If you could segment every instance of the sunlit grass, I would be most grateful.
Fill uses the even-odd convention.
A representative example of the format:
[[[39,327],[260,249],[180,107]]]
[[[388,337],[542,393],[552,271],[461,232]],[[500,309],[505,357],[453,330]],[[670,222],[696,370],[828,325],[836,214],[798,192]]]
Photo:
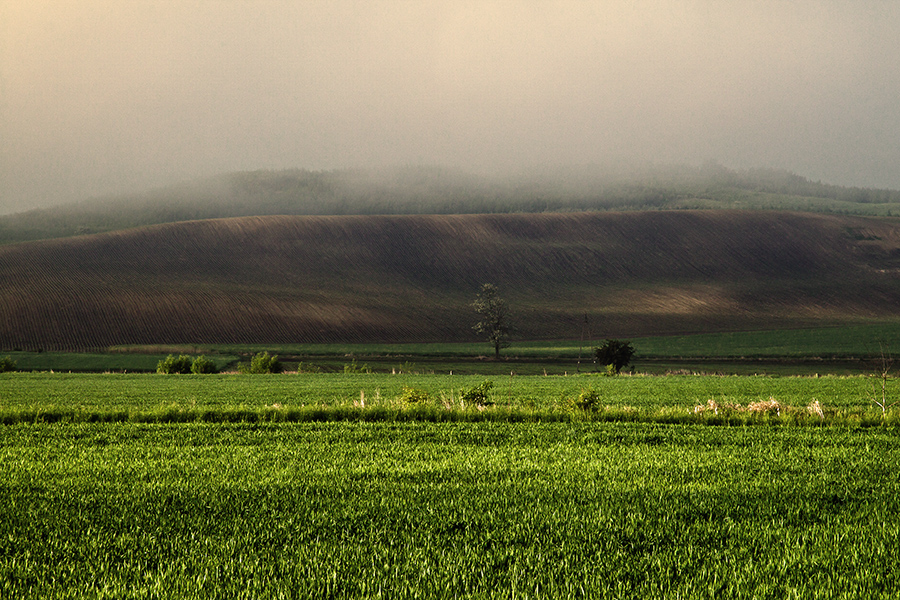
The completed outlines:
[[[873,400],[877,382],[872,377],[656,376],[486,376],[360,374],[202,375],[0,373],[0,422],[241,422],[384,421],[459,421],[532,422],[628,420],[641,422],[893,425],[900,408],[895,406],[883,414]],[[464,400],[467,391],[487,381],[494,383],[486,398],[478,403]],[[587,389],[596,395],[596,410],[579,410],[576,401]],[[888,399],[900,396],[900,383],[888,378],[885,390]],[[777,411],[752,409],[773,402],[779,407]],[[814,414],[808,409],[813,403],[820,408]],[[423,398],[422,402],[409,402],[409,397]],[[715,404],[717,410],[702,410]]]
[[[900,485],[896,476],[900,452],[896,430],[793,427],[712,427],[647,423],[339,423],[143,424],[25,424],[0,428],[0,597],[334,597],[463,597],[622,598],[895,597],[900,591],[896,554],[900,549]]]

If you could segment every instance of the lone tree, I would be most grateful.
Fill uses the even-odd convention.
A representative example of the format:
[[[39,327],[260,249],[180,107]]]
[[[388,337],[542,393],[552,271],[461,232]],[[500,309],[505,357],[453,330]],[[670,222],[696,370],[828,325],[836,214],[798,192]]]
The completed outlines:
[[[483,284],[472,306],[481,318],[473,327],[476,332],[486,336],[495,351],[495,358],[499,358],[501,348],[510,346],[507,340],[510,329],[508,322],[508,311],[506,301],[499,297],[497,289],[493,284]]]
[[[599,347],[594,348],[594,353],[599,364],[611,367],[616,374],[620,372],[622,368],[629,364],[635,352],[631,342],[622,340],[608,339]]]

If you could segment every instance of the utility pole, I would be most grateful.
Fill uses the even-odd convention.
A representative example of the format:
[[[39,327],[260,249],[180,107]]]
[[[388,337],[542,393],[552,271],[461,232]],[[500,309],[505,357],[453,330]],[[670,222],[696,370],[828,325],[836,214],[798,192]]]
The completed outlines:
[[[577,368],[577,372],[580,372],[580,368],[584,343],[585,339],[585,331],[588,330],[588,317],[587,313],[584,313],[582,329],[581,330],[581,342],[579,350],[578,363]]]

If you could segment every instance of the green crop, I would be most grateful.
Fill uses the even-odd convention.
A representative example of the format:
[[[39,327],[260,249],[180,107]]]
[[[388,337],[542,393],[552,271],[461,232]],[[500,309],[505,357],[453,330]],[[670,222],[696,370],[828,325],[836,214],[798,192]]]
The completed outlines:
[[[0,422],[67,421],[243,421],[378,420],[564,420],[572,418],[689,421],[699,418],[740,423],[761,415],[736,409],[775,401],[779,408],[765,413],[766,419],[810,418],[809,406],[817,401],[827,422],[861,422],[895,423],[900,413],[896,406],[883,417],[871,399],[880,383],[871,377],[809,377],[617,376],[501,376],[488,379],[478,376],[359,374],[206,375],[8,373],[0,375]],[[593,393],[590,411],[571,413],[586,390]],[[897,380],[887,379],[885,394],[891,403],[900,396]],[[428,401],[402,402],[406,388],[417,390],[418,397]],[[467,399],[472,390],[485,388],[478,400]],[[712,404],[722,410],[694,412]]]
[[[127,597],[190,598],[331,597],[711,598],[716,597],[888,598],[900,595],[900,574],[895,558],[900,548],[900,445],[896,429],[713,427],[643,423],[439,423],[183,424],[79,424],[0,426],[0,598]]]

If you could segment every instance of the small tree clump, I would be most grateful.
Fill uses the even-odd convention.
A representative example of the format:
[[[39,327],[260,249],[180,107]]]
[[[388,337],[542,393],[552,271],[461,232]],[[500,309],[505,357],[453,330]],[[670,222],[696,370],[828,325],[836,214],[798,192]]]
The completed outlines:
[[[278,373],[282,371],[282,366],[277,355],[270,355],[267,351],[256,354],[251,360],[249,372],[252,374],[265,374]]]
[[[13,360],[9,355],[4,357],[0,358],[0,372],[13,372],[17,370],[17,362]]]
[[[191,372],[195,374],[211,374],[219,372],[214,362],[204,356],[195,358],[191,366]]]
[[[623,368],[629,364],[635,352],[631,342],[622,340],[608,339],[599,347],[594,349],[595,356],[599,365],[606,366],[610,366],[613,374],[618,374]]]
[[[488,394],[494,385],[492,381],[486,380],[480,384],[464,392],[461,397],[462,400],[471,404],[484,405],[488,404]]]
[[[193,361],[191,357],[187,355],[180,355],[176,357],[170,354],[167,358],[158,362],[157,367],[157,373],[164,374],[191,374]]]

